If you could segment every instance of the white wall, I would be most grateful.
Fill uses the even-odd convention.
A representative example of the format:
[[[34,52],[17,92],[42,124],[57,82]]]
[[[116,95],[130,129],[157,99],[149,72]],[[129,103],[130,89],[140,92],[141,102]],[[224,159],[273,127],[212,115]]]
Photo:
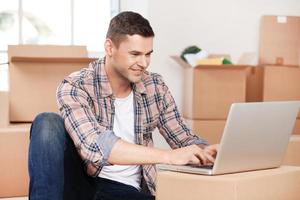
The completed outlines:
[[[146,18],[148,18],[149,8],[148,0],[120,0],[120,10],[123,11],[132,11],[137,12],[141,14]]]
[[[179,55],[184,48],[190,45],[197,45],[211,53],[225,53],[231,55],[233,62],[237,62],[240,56],[245,52],[257,52],[259,40],[259,20],[262,15],[291,15],[300,16],[300,0],[228,0],[224,1],[220,0],[187,0],[183,1],[165,0],[127,0],[126,9],[130,10],[132,6],[136,12],[140,6],[142,15],[148,18],[156,34],[155,38],[154,51],[150,71],[157,72],[163,76],[171,91],[180,109],[182,104],[182,82],[181,69],[175,62],[170,59],[169,55]],[[156,139],[158,142],[162,139]]]

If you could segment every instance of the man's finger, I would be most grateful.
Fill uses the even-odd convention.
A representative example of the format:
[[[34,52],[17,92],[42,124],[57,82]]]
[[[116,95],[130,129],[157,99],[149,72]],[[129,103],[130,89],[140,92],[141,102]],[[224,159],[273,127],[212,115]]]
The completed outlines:
[[[201,160],[198,160],[200,159],[196,156],[194,156],[190,161],[188,164],[194,165],[196,166],[200,165],[199,166],[201,165]]]
[[[202,151],[198,151],[195,155],[196,157],[197,155],[197,157],[200,161],[202,165],[206,165],[208,161],[207,157],[205,156],[204,151],[200,150]]]
[[[207,146],[207,147],[203,150],[211,155],[211,156],[216,157],[216,155],[218,151],[218,144],[214,145]]]
[[[207,153],[205,153],[205,155],[207,159],[210,163],[214,163],[215,162],[215,158],[211,155]]]

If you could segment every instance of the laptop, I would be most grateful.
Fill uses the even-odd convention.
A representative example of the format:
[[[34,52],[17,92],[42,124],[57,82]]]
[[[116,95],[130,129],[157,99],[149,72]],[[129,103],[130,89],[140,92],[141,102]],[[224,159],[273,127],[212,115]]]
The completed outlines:
[[[255,170],[264,169],[275,168],[280,166],[285,155],[289,140],[291,134],[295,123],[300,106],[300,101],[284,101],[279,102],[268,102],[246,103],[236,103],[232,104],[229,112],[215,161],[214,166],[193,166],[163,165],[158,165],[158,170],[165,170],[198,174],[209,175],[215,175]]]

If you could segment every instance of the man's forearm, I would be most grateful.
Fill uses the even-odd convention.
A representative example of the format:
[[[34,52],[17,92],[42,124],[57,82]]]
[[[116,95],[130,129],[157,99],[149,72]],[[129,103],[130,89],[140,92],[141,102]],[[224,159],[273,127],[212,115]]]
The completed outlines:
[[[168,163],[168,150],[163,150],[155,148],[147,147],[130,143],[127,142],[121,139],[119,139],[114,145],[112,149],[108,159],[109,163],[113,164],[124,165],[136,165],[151,164],[155,164]]]
[[[129,143],[121,139],[119,139],[114,145],[111,150],[110,154],[108,158],[108,162],[112,164],[125,165],[133,165],[156,164],[170,164],[181,165],[192,164],[197,165],[213,163],[217,152],[217,145],[213,145],[202,147],[196,145],[192,145],[172,150],[163,150]]]

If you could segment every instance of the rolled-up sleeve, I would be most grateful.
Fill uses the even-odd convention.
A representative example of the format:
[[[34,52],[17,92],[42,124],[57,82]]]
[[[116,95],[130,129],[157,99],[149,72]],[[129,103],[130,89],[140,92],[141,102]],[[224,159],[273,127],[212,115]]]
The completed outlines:
[[[108,160],[112,147],[119,138],[114,134],[112,130],[107,130],[99,125],[92,108],[92,101],[88,94],[85,90],[81,88],[79,84],[75,84],[65,79],[60,85],[57,90],[56,97],[57,95],[57,102],[61,115],[64,120],[66,129],[72,139],[79,154],[83,160],[86,165],[88,174],[92,176],[97,176],[100,172],[103,166],[109,165]]]

